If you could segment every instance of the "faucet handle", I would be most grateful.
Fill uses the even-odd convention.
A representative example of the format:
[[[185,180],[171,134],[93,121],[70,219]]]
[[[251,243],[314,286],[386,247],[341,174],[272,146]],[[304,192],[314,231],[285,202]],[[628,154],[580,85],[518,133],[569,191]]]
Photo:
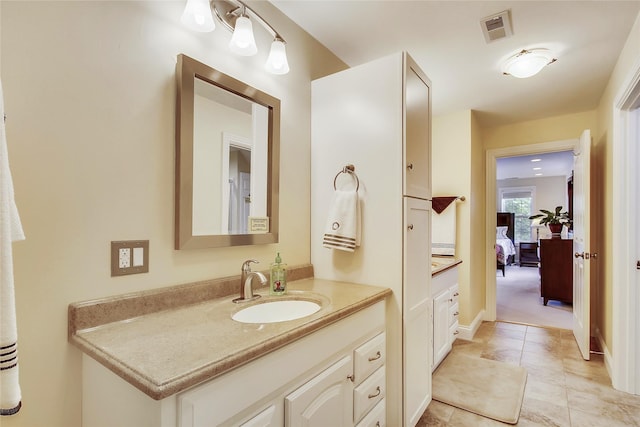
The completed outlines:
[[[249,259],[244,262],[242,266],[242,271],[247,273],[250,272],[251,272],[251,268],[250,264],[253,263],[258,263],[260,262],[254,259]]]

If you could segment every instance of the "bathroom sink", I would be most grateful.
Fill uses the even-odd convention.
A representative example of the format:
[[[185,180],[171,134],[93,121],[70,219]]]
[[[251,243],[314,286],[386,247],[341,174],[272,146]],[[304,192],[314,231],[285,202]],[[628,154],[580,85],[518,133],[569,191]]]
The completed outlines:
[[[282,301],[270,301],[256,304],[243,309],[235,313],[232,317],[233,320],[243,323],[273,323],[293,320],[308,316],[320,310],[321,306],[315,302],[304,300],[284,300]]]

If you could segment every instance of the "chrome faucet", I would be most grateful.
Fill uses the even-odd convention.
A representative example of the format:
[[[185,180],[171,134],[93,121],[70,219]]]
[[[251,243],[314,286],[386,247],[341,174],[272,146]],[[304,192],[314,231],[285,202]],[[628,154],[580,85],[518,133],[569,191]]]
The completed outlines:
[[[254,295],[253,292],[252,282],[255,277],[259,279],[262,286],[266,285],[267,279],[261,272],[252,272],[250,264],[253,263],[260,263],[256,260],[251,259],[244,262],[241,269],[240,293],[240,297],[233,300],[234,303],[247,302],[261,297],[258,295]]]

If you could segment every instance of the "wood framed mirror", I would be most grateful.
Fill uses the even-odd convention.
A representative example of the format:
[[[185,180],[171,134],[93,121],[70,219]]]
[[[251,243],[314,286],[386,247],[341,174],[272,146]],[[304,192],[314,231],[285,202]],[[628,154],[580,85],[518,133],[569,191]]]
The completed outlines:
[[[177,65],[176,145],[175,182],[175,249],[190,249],[278,243],[278,229],[280,100],[185,55],[179,54]]]

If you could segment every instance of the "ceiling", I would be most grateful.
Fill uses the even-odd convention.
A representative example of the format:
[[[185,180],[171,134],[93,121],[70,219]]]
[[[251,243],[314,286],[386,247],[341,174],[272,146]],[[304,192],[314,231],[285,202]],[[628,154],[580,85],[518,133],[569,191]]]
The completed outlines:
[[[435,116],[466,110],[475,110],[481,126],[492,126],[590,110],[597,106],[611,73],[640,9],[640,0],[618,1],[465,1],[286,0],[270,0],[274,5],[351,67],[403,50],[409,52],[433,82],[433,112]],[[530,79],[518,79],[501,73],[503,60],[525,48],[549,48],[558,60]],[[480,24],[481,19],[510,9],[513,36],[486,43]]]
[[[496,177],[498,180],[514,178],[531,178],[561,176],[568,177],[572,175],[573,167],[573,152],[569,151],[561,152],[549,153],[514,157],[496,158]]]

